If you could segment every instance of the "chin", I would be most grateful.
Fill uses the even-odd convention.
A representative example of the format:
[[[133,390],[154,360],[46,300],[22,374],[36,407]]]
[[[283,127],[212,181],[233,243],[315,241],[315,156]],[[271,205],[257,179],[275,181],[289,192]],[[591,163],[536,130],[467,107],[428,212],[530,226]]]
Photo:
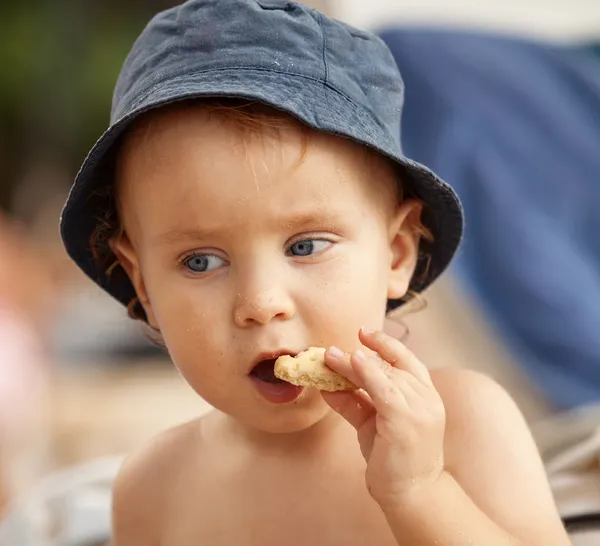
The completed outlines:
[[[309,430],[328,416],[333,411],[323,400],[317,390],[305,390],[298,399],[287,404],[274,404],[255,398],[253,408],[249,408],[236,412],[237,415],[230,415],[246,425],[265,433],[278,434],[293,434]]]

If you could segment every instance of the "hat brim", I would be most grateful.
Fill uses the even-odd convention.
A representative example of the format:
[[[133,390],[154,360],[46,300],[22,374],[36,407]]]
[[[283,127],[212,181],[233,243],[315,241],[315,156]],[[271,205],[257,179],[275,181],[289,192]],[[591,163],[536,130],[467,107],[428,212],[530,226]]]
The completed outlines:
[[[229,69],[208,71],[175,78],[151,87],[138,97],[136,103],[120,109],[130,112],[114,122],[95,144],[82,165],[61,215],[60,230],[68,254],[93,281],[126,306],[133,300],[136,294],[125,272],[118,268],[108,275],[103,264],[97,262],[90,245],[90,239],[103,212],[97,196],[100,189],[112,183],[115,144],[136,119],[146,112],[182,100],[223,97],[238,98],[258,101],[288,113],[314,129],[349,138],[374,149],[396,162],[401,168],[402,184],[410,193],[425,203],[423,222],[433,235],[433,241],[419,260],[410,287],[411,291],[420,292],[428,286],[447,268],[461,241],[463,229],[463,216],[461,204],[453,189],[426,167],[403,156],[395,139],[373,121],[374,117],[322,80],[255,69]],[[402,305],[403,300],[388,300],[388,311]]]

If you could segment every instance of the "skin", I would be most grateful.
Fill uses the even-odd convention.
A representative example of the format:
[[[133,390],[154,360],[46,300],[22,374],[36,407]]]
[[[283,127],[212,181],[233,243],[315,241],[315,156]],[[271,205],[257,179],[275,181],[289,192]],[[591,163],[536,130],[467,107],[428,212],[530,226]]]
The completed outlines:
[[[505,392],[491,380],[468,371],[440,370],[431,373],[399,342],[382,334],[386,299],[404,296],[417,260],[420,203],[409,200],[397,204],[391,171],[354,143],[331,136],[302,133],[293,123],[276,133],[243,139],[238,126],[194,106],[160,112],[126,144],[119,167],[119,194],[126,235],[114,242],[114,249],[132,281],[152,326],[159,329],[177,368],[194,390],[216,408],[209,416],[166,432],[127,460],[115,484],[113,529],[116,546],[201,544],[337,544],[385,546],[415,544],[560,545],[568,543],[555,509],[537,451],[520,413]],[[326,395],[306,389],[294,403],[276,405],[259,396],[248,374],[259,353],[284,349],[295,353],[312,345],[329,347],[327,363],[364,389],[357,394]]]

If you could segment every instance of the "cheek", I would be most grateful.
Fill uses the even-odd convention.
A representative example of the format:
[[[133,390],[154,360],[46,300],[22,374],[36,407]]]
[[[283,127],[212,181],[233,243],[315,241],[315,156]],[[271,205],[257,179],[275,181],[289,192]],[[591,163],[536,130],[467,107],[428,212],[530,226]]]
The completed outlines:
[[[385,253],[381,245],[354,245],[342,253],[339,258],[331,262],[323,275],[317,278],[313,289],[306,291],[311,297],[305,298],[307,310],[322,330],[331,334],[337,331],[336,338],[340,334],[351,335],[354,342],[361,326],[379,327],[383,325],[387,299],[387,274]]]
[[[225,323],[224,310],[225,296],[216,290],[207,290],[187,280],[165,283],[155,282],[149,284],[149,293],[151,305],[164,341],[175,364],[185,376],[194,368],[200,368],[201,362],[215,362],[222,360],[221,356],[222,347],[227,345],[223,329],[215,326]],[[199,370],[193,373],[203,373]]]
[[[166,271],[158,265],[148,264],[143,273],[146,288],[152,309],[161,331],[176,330],[175,335],[182,329],[192,331],[201,331],[203,327],[212,321],[222,320],[223,306],[227,300],[218,284],[207,284],[197,280],[186,277],[181,273],[176,271]]]
[[[210,305],[210,298],[204,297],[192,298],[170,292],[168,301],[158,303],[156,312],[157,320],[167,346],[175,351],[184,351],[201,356],[212,357],[216,347],[222,346],[223,340],[219,339],[222,332],[221,328],[216,328],[216,324],[222,323],[222,318],[217,310]]]
[[[358,304],[360,301],[364,305],[369,305],[384,299],[387,292],[387,284],[388,272],[386,247],[378,231],[373,230],[373,233],[367,231],[363,237],[345,256],[344,262],[336,273],[335,282],[340,285],[336,289],[345,293]]]
[[[226,363],[230,361],[231,355],[225,354],[224,348],[228,345],[218,340],[218,332],[214,332],[214,328],[208,327],[182,321],[179,326],[174,322],[170,323],[163,334],[165,342],[174,365],[192,388],[202,397],[212,402],[213,394],[227,388],[227,383],[230,379],[231,370],[226,369]]]

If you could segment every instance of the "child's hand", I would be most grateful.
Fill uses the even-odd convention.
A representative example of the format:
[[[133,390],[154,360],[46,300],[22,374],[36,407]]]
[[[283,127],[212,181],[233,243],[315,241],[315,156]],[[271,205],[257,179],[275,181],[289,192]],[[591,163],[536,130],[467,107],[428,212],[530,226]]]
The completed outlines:
[[[333,348],[326,352],[326,363],[333,369],[346,377],[362,389],[354,392],[321,393],[329,405],[357,429],[361,450],[367,462],[366,483],[371,496],[382,506],[393,505],[409,495],[436,482],[444,470],[443,446],[445,423],[445,409],[441,398],[433,385],[427,368],[399,341],[381,332],[360,331],[359,337],[363,345],[378,354],[362,350],[347,355]]]

